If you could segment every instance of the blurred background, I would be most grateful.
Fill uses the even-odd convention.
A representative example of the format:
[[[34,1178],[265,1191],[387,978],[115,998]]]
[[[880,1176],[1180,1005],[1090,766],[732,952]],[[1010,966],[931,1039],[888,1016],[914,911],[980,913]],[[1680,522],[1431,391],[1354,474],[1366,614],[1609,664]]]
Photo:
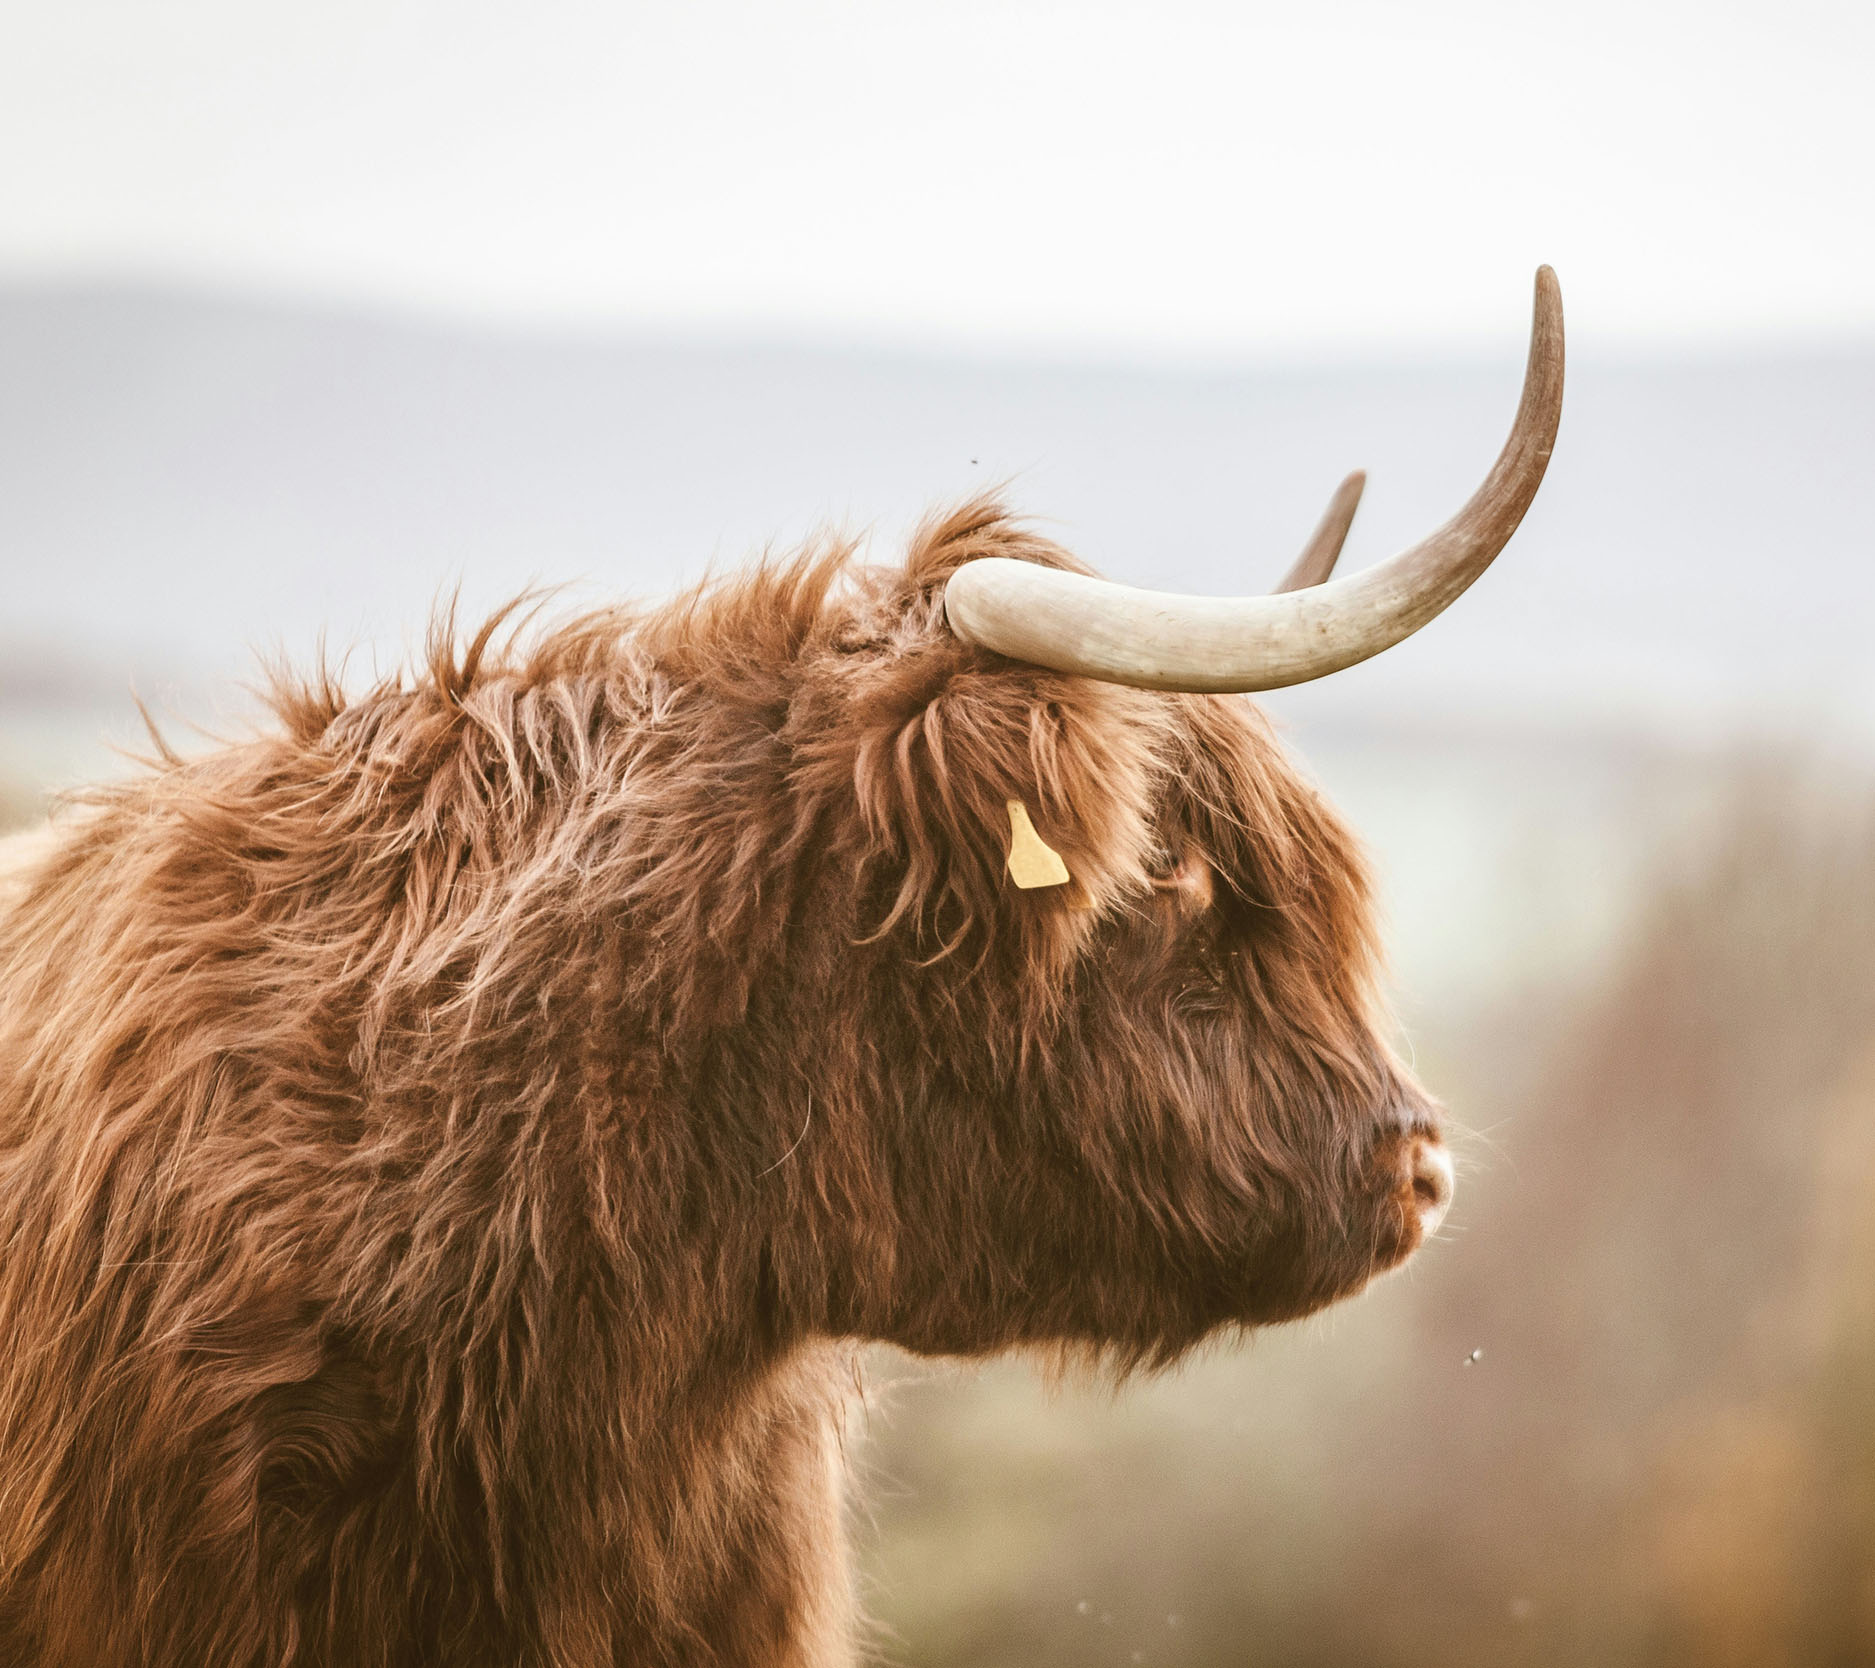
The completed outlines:
[[[1174,589],[1260,589],[1278,576],[1348,467],[1371,471],[1345,566],[1375,561],[1442,521],[1484,474],[1515,406],[1534,266],[1557,266],[1571,320],[1570,396],[1551,477],[1511,551],[1453,612],[1384,658],[1270,701],[1300,754],[1368,836],[1385,886],[1405,1044],[1470,1132],[1452,1226],[1411,1268],[1350,1306],[1127,1388],[1043,1384],[1021,1363],[946,1368],[880,1355],[859,1437],[858,1554],[879,1657],[904,1664],[1842,1664],[1875,1660],[1875,653],[1875,10],[1820,0],[1249,4],[694,0],[682,5],[402,0],[0,0],[0,824],[30,821],[59,787],[126,768],[136,692],[178,719],[238,728],[257,652],[350,648],[359,676],[398,664],[449,587],[474,611],[538,579],[579,600],[658,593],[829,524],[867,532],[887,559],[924,509],[991,483],[1113,576]]]

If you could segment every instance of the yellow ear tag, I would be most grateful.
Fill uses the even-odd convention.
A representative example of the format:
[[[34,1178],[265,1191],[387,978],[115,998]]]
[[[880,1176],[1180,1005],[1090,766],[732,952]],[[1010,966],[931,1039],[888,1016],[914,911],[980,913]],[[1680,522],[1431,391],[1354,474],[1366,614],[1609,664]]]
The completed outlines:
[[[1071,878],[1062,858],[1039,837],[1032,824],[1025,806],[1020,800],[1011,799],[1006,802],[1011,824],[1011,845],[1007,862],[1008,871],[1018,889],[1035,889],[1068,884]]]

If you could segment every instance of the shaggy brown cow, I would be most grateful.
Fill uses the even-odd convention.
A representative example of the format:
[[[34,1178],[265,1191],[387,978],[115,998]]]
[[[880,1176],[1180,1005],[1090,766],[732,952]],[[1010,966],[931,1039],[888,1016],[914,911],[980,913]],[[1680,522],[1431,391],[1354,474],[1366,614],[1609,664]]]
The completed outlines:
[[[347,699],[323,678],[276,687],[277,731],[105,789],[43,849],[14,855],[0,941],[0,1662],[44,1668],[319,1668],[842,1663],[852,1648],[839,1493],[840,1417],[856,1339],[961,1356],[1031,1346],[1161,1364],[1213,1332],[1306,1315],[1403,1260],[1441,1215],[1450,1185],[1436,1111],[1390,1053],[1373,1014],[1368,889],[1354,843],[1243,701],[1195,692],[1294,681],[1380,648],[1450,601],[1508,538],[1542,475],[1560,398],[1559,312],[1545,274],[1524,408],[1503,460],[1466,513],[1415,551],[1356,578],[1221,606],[1228,630],[1084,577],[1067,556],[978,501],[926,527],[899,570],[864,569],[826,548],[641,613],[605,611],[497,650],[487,627],[460,653],[440,634],[423,675]],[[1025,812],[1072,879],[1026,890],[1005,878],[1013,822]]]

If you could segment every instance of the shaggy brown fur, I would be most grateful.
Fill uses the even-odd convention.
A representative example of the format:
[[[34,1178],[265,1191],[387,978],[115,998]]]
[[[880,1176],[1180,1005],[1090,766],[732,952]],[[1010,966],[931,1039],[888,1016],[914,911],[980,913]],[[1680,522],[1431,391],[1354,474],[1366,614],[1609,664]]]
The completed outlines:
[[[0,1662],[49,1668],[321,1668],[841,1663],[851,1650],[838,1495],[839,1417],[855,1338],[961,1355],[1034,1345],[1101,1352],[1121,1367],[1167,1361],[1217,1328],[1296,1317],[1357,1289],[1417,1241],[1401,1141],[1437,1117],[1390,1057],[1369,1014],[1369,914],[1358,853],[1244,701],[1141,693],[1031,669],[959,644],[941,621],[945,576],[979,554],[1068,563],[985,500],[925,529],[901,572],[857,568],[840,548],[769,566],[650,613],[600,612],[497,652],[488,626],[459,654],[440,635],[424,675],[346,700],[326,678],[278,687],[279,731],[112,787],[14,887],[0,935]],[[1076,878],[1072,889],[1018,893],[1003,878],[1009,796],[1023,799]]]

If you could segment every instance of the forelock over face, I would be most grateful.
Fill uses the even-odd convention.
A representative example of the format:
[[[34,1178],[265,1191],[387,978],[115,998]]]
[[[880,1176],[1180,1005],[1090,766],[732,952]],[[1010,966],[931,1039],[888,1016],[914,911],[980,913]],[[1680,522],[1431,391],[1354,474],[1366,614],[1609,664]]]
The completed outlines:
[[[809,1046],[853,1109],[872,1174],[827,1178],[843,1201],[834,1324],[932,1351],[977,1351],[1023,1342],[1094,1346],[1126,1360],[1166,1358],[1220,1325],[1289,1318],[1350,1292],[1415,1248],[1428,1215],[1414,1184],[1416,1143],[1435,1138],[1438,1115],[1397,1064],[1376,1024],[1369,889],[1355,842],[1244,699],[1141,692],[1027,667],[958,644],[940,619],[941,581],[961,561],[989,553],[1072,566],[1062,553],[979,505],[928,532],[903,574],[875,574],[831,615],[791,714],[803,783],[854,808],[822,849],[831,886],[814,910],[828,1029]],[[1021,891],[1005,873],[1014,799],[1072,876],[1068,885]]]

